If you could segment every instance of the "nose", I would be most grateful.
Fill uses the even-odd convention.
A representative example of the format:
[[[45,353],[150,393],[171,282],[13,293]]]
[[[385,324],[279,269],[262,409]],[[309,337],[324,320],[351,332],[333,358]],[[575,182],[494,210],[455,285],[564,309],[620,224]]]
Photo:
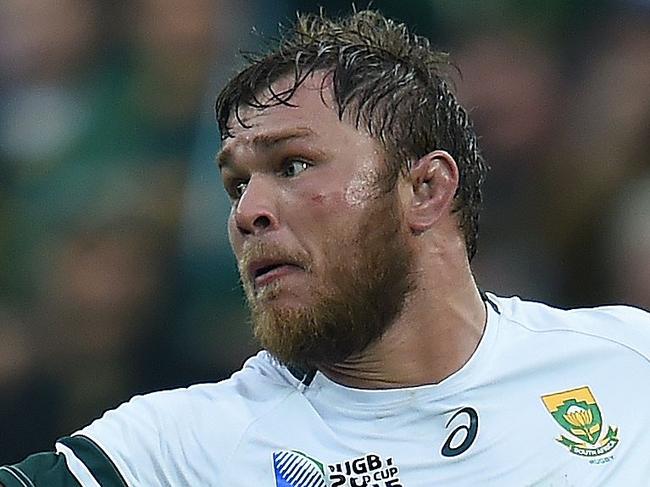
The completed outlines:
[[[276,192],[269,180],[263,176],[254,175],[249,181],[245,190],[237,203],[234,217],[237,229],[242,235],[259,235],[263,233],[277,229],[279,225],[277,214],[276,201]]]

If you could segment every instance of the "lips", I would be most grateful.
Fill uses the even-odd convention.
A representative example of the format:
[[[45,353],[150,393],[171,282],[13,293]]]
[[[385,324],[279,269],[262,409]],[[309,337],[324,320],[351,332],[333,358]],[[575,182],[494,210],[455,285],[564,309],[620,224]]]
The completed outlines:
[[[259,260],[257,261],[253,261],[249,266],[249,275],[256,288],[266,285],[275,280],[295,272],[304,270],[301,266],[293,262],[278,260]]]

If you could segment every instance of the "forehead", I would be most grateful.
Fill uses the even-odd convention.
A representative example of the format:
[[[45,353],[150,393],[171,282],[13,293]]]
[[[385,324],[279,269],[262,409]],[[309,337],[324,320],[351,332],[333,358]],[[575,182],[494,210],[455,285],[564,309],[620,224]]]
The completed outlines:
[[[298,118],[306,120],[311,119],[317,120],[322,117],[329,119],[338,119],[332,88],[331,76],[322,72],[312,73],[296,90],[288,101],[289,105],[281,104],[264,109],[258,109],[245,105],[239,106],[239,114],[242,121],[247,125],[253,125],[260,116],[271,115],[277,118]],[[279,94],[280,98],[284,98],[282,94],[292,89],[294,82],[293,76],[285,76],[274,82],[270,87],[265,89],[258,95],[261,101],[265,103],[274,104],[273,94]],[[231,117],[231,122],[235,130],[239,124]]]
[[[359,130],[346,118],[340,119],[332,91],[331,76],[320,71],[308,77],[298,88],[288,101],[290,105],[282,104],[261,109],[243,105],[239,107],[239,120],[232,114],[229,121],[230,131],[233,136],[224,140],[222,154],[230,154],[238,148],[269,145],[268,143],[258,144],[259,141],[287,140],[282,134],[296,134],[300,137],[325,140],[337,144],[343,143],[370,144],[377,147],[378,143],[363,130]],[[285,77],[272,84],[271,88],[274,93],[280,93],[291,88],[293,84],[293,78]],[[273,98],[269,88],[259,95],[260,101],[269,102]]]

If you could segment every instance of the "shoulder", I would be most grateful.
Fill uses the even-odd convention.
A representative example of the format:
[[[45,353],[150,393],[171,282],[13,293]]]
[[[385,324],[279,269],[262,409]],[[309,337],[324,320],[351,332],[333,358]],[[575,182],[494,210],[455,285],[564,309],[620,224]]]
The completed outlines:
[[[604,340],[616,345],[630,349],[650,360],[650,313],[641,309],[630,306],[620,305],[612,305],[589,308],[567,309],[561,309],[537,302],[523,300],[517,297],[503,298],[489,295],[490,300],[495,304],[504,318],[513,326],[534,334],[571,334],[597,340]]]
[[[193,472],[200,471],[202,463],[213,471],[219,468],[214,459],[225,461],[237,445],[249,426],[281,404],[285,398],[297,391],[297,381],[264,351],[251,359],[229,379],[218,383],[197,385],[187,388],[158,392],[135,397],[115,410],[109,411],[90,425],[73,435],[88,438],[101,449],[124,477],[127,484],[152,485],[166,482],[176,486],[200,482]],[[187,465],[188,458],[199,465]]]
[[[161,425],[194,423],[200,422],[204,414],[221,418],[221,427],[230,429],[234,432],[259,415],[296,389],[295,380],[264,351],[248,360],[242,369],[233,374],[229,379],[217,383],[199,384],[190,387],[156,392],[133,397],[130,401],[107,413],[100,419],[82,431],[86,433],[93,433],[107,427],[109,422],[154,423]]]

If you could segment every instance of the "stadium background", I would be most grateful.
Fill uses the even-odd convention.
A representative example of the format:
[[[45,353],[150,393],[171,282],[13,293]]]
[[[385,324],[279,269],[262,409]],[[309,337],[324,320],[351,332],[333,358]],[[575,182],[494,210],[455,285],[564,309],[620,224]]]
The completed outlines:
[[[316,11],[316,3],[293,0],[2,0],[0,12],[0,464],[17,460],[29,452],[51,448],[55,437],[71,432],[136,393],[227,377],[255,348],[249,337],[246,315],[224,229],[228,206],[212,159],[219,145],[212,108],[218,90],[240,62],[236,50],[256,48],[262,35],[275,35],[277,22],[292,18],[294,10]],[[375,1],[373,7],[405,22],[452,54],[464,77],[458,84],[459,97],[471,108],[486,157],[492,166],[475,270],[482,288],[568,306],[623,302],[650,308],[650,4],[647,0],[521,1],[493,0]],[[322,1],[329,13],[349,11],[350,1]]]

